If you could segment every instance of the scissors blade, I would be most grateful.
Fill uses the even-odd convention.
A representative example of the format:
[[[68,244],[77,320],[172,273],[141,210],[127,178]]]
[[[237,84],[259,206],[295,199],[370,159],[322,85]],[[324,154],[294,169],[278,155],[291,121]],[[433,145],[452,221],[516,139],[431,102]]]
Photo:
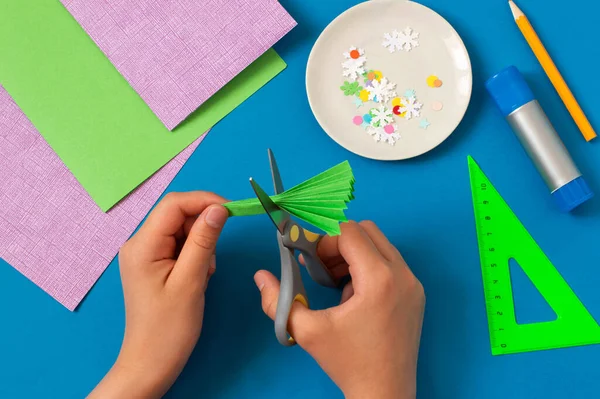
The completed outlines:
[[[268,215],[273,222],[280,233],[284,234],[286,222],[290,219],[290,215],[285,211],[276,205],[260,186],[251,177],[250,182],[254,191],[263,207],[266,211]]]
[[[272,173],[272,177],[274,185],[275,194],[281,194],[284,190],[279,170],[273,153],[271,149],[268,149],[268,152],[271,169]]]

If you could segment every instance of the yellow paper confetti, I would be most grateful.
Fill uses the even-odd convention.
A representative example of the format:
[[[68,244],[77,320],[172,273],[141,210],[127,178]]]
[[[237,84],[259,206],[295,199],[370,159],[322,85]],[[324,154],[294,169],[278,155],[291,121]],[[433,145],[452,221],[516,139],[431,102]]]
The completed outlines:
[[[428,86],[432,88],[438,88],[442,86],[443,84],[442,80],[440,80],[437,76],[433,75],[430,75],[426,80]]]
[[[370,101],[369,100],[369,91],[363,89],[359,94],[359,98],[364,102]]]
[[[439,80],[437,76],[433,75],[430,75],[427,79],[427,85],[430,87],[434,88],[436,87],[435,84],[436,81]]]

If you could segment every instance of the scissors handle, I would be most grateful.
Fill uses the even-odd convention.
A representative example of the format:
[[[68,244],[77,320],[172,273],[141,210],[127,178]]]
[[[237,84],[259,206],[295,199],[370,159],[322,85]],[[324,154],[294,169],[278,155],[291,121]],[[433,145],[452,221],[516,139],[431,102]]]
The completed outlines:
[[[336,282],[329,270],[322,262],[317,253],[317,247],[319,242],[324,236],[309,231],[303,228],[298,224],[291,220],[286,225],[284,233],[282,237],[284,246],[293,250],[297,250],[303,255],[306,268],[311,278],[320,285],[333,288],[337,286]]]
[[[278,341],[285,346],[294,346],[295,341],[288,332],[289,317],[293,304],[297,301],[309,308],[309,304],[303,283],[299,266],[294,255],[295,249],[303,254],[307,270],[312,279],[321,285],[329,287],[336,287],[336,283],[329,271],[317,255],[317,246],[322,236],[304,229],[296,223],[290,220],[285,227],[283,235],[278,234],[282,268],[281,273],[281,282],[275,321],[275,330]]]
[[[275,330],[276,336],[280,344],[287,346],[295,345],[295,341],[288,332],[288,323],[293,304],[297,301],[309,308],[309,305],[304,286],[302,280],[299,266],[294,256],[294,251],[283,244],[283,239],[282,234],[277,234],[279,243],[281,260],[281,277],[280,292],[278,298],[275,321]]]

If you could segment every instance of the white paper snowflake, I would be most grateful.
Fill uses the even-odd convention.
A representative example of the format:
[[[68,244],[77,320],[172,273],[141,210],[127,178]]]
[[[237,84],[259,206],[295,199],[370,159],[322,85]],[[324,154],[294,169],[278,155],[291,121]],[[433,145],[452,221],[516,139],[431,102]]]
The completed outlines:
[[[361,59],[361,56],[363,59],[363,63],[366,62],[366,57],[364,57],[365,52],[364,49],[354,47],[350,47],[348,51],[343,53],[344,57],[348,60],[353,59],[357,60]]]
[[[380,141],[385,142],[393,146],[401,137],[395,124],[385,126],[384,128],[383,126],[380,127],[375,127],[371,126],[367,129],[367,133],[371,135],[375,141],[380,142]]]
[[[354,60],[349,60],[343,63],[342,62],[343,72],[343,76],[347,78],[353,82],[357,80],[359,76],[362,76],[365,72],[364,66],[354,62]]]
[[[393,122],[393,114],[391,110],[383,105],[377,109],[375,108],[370,111],[372,117],[371,124],[374,127],[385,126]]]
[[[343,76],[351,80],[351,81],[355,81],[360,76],[365,73],[364,65],[366,61],[366,57],[364,55],[364,49],[358,49],[355,47],[350,47],[348,51],[342,54],[346,60],[342,63],[343,71]]]
[[[420,111],[423,105],[417,101],[415,97],[409,97],[407,98],[401,98],[400,113],[403,114],[405,113],[404,118],[408,120],[414,117],[420,117]]]
[[[384,47],[388,48],[389,52],[393,53],[397,51],[403,50],[408,52],[419,45],[418,39],[419,33],[413,31],[411,27],[406,27],[403,31],[399,32],[395,30],[391,33],[384,34],[384,40],[382,44]]]
[[[396,96],[395,88],[397,84],[391,83],[386,78],[382,78],[381,81],[373,80],[370,86],[364,87],[369,93],[369,100],[375,100],[375,97],[377,97],[378,102],[383,103],[387,102],[391,98]]]

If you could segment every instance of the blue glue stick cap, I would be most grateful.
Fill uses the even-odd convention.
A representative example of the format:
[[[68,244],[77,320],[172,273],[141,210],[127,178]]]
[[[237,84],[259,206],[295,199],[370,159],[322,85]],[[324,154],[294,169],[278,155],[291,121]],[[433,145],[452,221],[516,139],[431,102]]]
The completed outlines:
[[[594,194],[583,177],[580,176],[556,190],[551,194],[560,210],[564,212],[569,212],[590,199],[594,196]]]
[[[485,85],[488,92],[502,113],[505,118],[514,111],[524,105],[534,100],[535,98],[525,79],[518,69],[514,66],[510,66],[501,71],[486,81]]]

